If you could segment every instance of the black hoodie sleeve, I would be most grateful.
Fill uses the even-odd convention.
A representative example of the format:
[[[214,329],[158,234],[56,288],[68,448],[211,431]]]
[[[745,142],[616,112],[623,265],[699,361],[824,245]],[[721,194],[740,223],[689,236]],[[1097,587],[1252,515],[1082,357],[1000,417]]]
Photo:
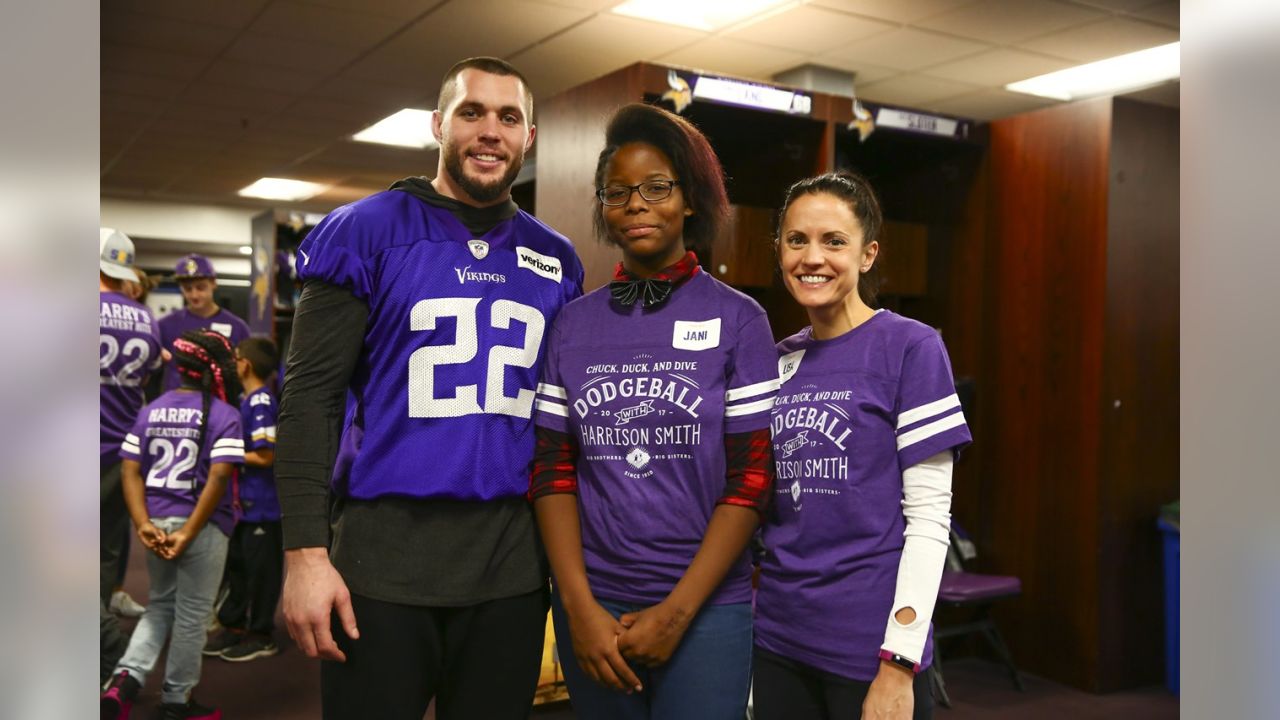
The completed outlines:
[[[274,469],[282,516],[284,548],[329,546],[329,487],[339,443],[348,387],[361,353],[369,312],[367,304],[344,288],[312,279],[304,285],[294,318],[278,420],[278,437]]]

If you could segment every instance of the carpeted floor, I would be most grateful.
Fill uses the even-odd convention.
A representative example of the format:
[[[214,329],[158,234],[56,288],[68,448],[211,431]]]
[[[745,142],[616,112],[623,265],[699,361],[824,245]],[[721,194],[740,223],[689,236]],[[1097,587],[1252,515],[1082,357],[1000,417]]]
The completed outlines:
[[[1114,720],[1166,720],[1179,718],[1179,701],[1161,686],[1097,696],[1025,674],[1026,693],[1015,692],[1001,667],[976,659],[957,659],[946,662],[946,684],[954,705],[952,709],[938,708],[934,720]],[[195,694],[201,702],[220,706],[227,720],[312,720],[320,717],[318,662],[306,659],[292,645],[278,617],[277,641],[283,650],[278,656],[237,664],[206,658],[201,683]],[[134,542],[125,588],[139,601],[145,602],[147,586],[144,551]],[[149,718],[158,702],[163,665],[161,661],[139,700],[132,717],[142,720]],[[567,702],[535,709],[535,720],[572,720],[577,717]]]

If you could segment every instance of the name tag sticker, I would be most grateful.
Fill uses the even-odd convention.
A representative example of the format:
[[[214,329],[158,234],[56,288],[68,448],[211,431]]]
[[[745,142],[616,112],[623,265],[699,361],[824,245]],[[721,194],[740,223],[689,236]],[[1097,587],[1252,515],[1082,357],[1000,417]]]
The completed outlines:
[[[228,338],[230,338],[232,331],[232,326],[228,323],[219,323],[215,322],[210,324],[210,330],[223,335]]]
[[[556,257],[541,254],[521,246],[516,246],[516,253],[519,267],[531,271],[540,276],[559,283],[563,275],[560,259]]]
[[[779,357],[778,366],[780,383],[785,384],[795,373],[799,367],[806,350],[802,349]]]
[[[708,321],[674,321],[673,348],[696,351],[716,348],[719,344],[720,336],[721,318],[716,318]]]

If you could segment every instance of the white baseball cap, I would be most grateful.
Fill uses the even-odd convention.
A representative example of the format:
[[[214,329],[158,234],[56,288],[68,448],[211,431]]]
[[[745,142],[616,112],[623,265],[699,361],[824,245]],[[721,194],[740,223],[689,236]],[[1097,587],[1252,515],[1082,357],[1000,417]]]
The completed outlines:
[[[135,251],[134,243],[127,235],[116,229],[102,227],[100,231],[100,269],[102,273],[110,277],[122,280],[136,281],[137,277],[133,270]]]

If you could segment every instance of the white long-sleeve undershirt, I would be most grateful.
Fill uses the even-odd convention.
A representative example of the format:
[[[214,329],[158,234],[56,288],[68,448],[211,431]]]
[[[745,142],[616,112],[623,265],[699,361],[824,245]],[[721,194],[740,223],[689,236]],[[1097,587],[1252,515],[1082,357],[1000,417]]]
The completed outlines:
[[[882,648],[919,663],[922,657],[945,563],[949,542],[953,453],[947,449],[903,471],[903,494],[902,507],[906,522],[904,547],[900,558],[894,602],[888,619]],[[915,610],[915,620],[908,624],[898,623],[896,614],[905,607]]]

